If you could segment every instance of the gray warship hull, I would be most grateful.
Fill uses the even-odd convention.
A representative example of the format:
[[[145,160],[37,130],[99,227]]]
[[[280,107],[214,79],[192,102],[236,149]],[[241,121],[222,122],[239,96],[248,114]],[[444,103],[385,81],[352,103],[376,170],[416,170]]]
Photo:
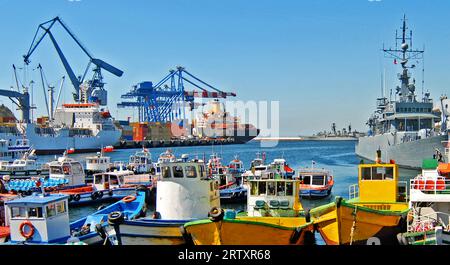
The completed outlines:
[[[440,151],[443,155],[445,152],[443,142],[448,141],[448,135],[442,135],[406,142],[399,142],[399,137],[390,133],[380,135],[361,137],[359,139],[355,149],[356,155],[366,160],[374,161],[377,149],[381,149],[383,161],[388,161],[392,159],[400,166],[404,168],[419,169],[421,168],[423,159],[430,158],[436,153],[436,149]]]

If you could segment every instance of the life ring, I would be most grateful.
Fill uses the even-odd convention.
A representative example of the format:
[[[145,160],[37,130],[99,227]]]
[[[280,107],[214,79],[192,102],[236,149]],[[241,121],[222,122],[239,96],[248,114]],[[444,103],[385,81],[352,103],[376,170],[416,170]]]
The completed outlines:
[[[25,221],[20,224],[19,229],[20,233],[24,238],[29,239],[34,236],[35,228],[33,225],[30,221]],[[25,226],[28,226],[29,228],[29,232],[25,232]]]
[[[122,199],[123,202],[128,203],[132,202],[136,200],[136,196],[130,195],[125,197]]]
[[[79,201],[81,198],[80,194],[76,194],[73,196],[73,200],[75,201]]]
[[[224,210],[219,207],[213,207],[208,214],[210,220],[214,222],[218,222],[223,220],[224,216]]]

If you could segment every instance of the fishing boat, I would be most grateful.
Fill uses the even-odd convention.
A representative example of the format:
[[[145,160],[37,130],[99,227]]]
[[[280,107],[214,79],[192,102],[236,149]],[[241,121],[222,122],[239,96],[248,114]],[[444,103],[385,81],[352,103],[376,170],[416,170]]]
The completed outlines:
[[[301,181],[300,190],[300,196],[308,198],[322,198],[330,196],[332,189],[334,185],[334,180],[331,171],[323,168],[318,168],[314,167],[314,161],[311,167],[299,168],[297,178]]]
[[[249,179],[247,183],[249,191],[247,202],[247,213],[242,213],[236,214],[235,210],[227,210],[215,209],[211,210],[209,219],[204,219],[190,222],[185,224],[182,230],[187,241],[196,245],[300,245],[312,243],[313,232],[314,230],[313,223],[305,212],[300,201],[299,190],[300,180],[276,178],[272,172],[269,178],[261,179]]]
[[[244,164],[243,163],[239,158],[237,155],[236,155],[232,161],[231,160],[228,166],[229,172],[234,176],[239,176],[243,173],[245,172]]]
[[[218,181],[208,177],[206,173],[205,163],[203,161],[193,160],[189,161],[185,155],[184,158],[175,162],[168,162],[161,164],[162,170],[162,178],[157,181],[156,211],[152,215],[134,220],[125,220],[117,226],[117,231],[116,235],[120,243],[126,245],[173,245],[184,244],[185,241],[180,231],[180,226],[187,222],[198,219],[206,218],[211,208],[220,206],[219,187]]]
[[[0,170],[0,174],[11,175],[15,178],[19,178],[25,176],[33,175],[37,175],[42,173],[42,171],[47,171],[35,160],[35,150],[30,150],[25,152],[21,158],[15,160],[11,163],[5,162],[7,163],[1,163]]]
[[[284,178],[291,178],[295,175],[295,171],[288,165],[285,159],[281,158],[282,159],[274,159],[274,160],[270,165],[274,170]]]
[[[408,221],[407,232],[398,235],[399,243],[403,245],[450,245],[450,179],[447,175],[442,175],[438,168],[444,168],[449,166],[449,163],[441,163],[440,165],[436,159],[425,159],[422,164],[422,172],[416,177],[410,180],[410,194],[409,198],[410,212],[408,216]]]
[[[103,151],[101,152],[97,152],[97,156],[92,156],[86,157],[86,170],[89,175],[91,174],[108,171],[111,167],[111,158],[107,156],[104,156],[104,152]]]
[[[349,191],[349,199],[346,200],[338,196],[334,202],[312,209],[310,213],[319,232],[327,245],[381,244],[398,244],[396,237],[398,233],[406,231],[406,220],[409,210],[409,206],[406,200],[406,182],[399,182],[398,165],[393,161],[386,163],[381,163],[381,151],[378,151],[374,164],[367,164],[361,163],[358,167],[358,184],[350,186]]]
[[[109,222],[113,222],[118,219],[126,220],[135,218],[141,215],[145,209],[145,192],[137,192],[136,195],[125,200],[120,201],[74,222],[69,223],[68,200],[68,195],[58,194],[36,193],[31,196],[16,199],[6,202],[6,219],[10,232],[10,239],[6,244],[65,244],[66,242],[81,241],[87,244],[98,244],[104,241],[105,230],[103,229]]]
[[[102,152],[103,152],[107,153],[112,152],[114,151],[114,147],[111,145],[107,146],[102,148]]]
[[[138,151],[133,155],[130,156],[129,160],[128,169],[133,171],[138,174],[142,174],[147,173],[154,172],[154,166],[152,161],[151,154],[146,148],[141,149],[143,150]]]
[[[171,149],[167,149],[166,151],[160,154],[157,161],[154,165],[155,169],[155,175],[157,176],[161,176],[161,164],[169,162],[174,162],[176,161],[176,157],[173,153]]]

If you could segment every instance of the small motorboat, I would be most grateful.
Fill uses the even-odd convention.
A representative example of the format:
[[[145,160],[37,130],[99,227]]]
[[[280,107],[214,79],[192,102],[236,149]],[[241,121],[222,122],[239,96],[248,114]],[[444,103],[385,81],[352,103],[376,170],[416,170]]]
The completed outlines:
[[[130,156],[129,160],[128,169],[131,170],[137,174],[151,173],[155,170],[154,167],[152,160],[151,154],[148,149],[144,148],[142,150],[137,152],[133,155]]]
[[[103,155],[104,151],[100,152],[98,152],[96,156],[94,156],[86,157],[86,170],[88,174],[90,174],[104,172],[108,171],[111,167],[111,158]]]
[[[71,148],[66,151],[68,155],[69,154],[74,154],[75,152],[75,148]]]
[[[331,171],[323,168],[318,168],[314,167],[314,161],[312,167],[299,168],[297,178],[301,181],[300,190],[300,196],[310,198],[322,198],[326,197],[330,195],[334,184],[334,180]]]
[[[102,147],[102,151],[106,153],[113,152],[114,151],[114,147],[110,145],[111,146],[107,146],[103,148]]]

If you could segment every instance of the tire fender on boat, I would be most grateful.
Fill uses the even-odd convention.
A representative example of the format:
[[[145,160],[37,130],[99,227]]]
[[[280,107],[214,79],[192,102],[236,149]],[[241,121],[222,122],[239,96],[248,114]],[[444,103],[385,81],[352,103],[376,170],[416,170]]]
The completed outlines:
[[[208,214],[208,217],[209,215],[211,221],[216,222],[222,221],[224,216],[224,210],[222,208],[218,207],[213,207]]]
[[[123,213],[119,211],[116,211],[109,214],[108,215],[108,224],[113,225],[117,225],[123,223],[124,219]]]
[[[74,201],[79,201],[81,198],[80,194],[75,194],[73,197]]]
[[[98,191],[97,190],[96,195],[100,200],[102,198],[104,194],[103,191]]]

